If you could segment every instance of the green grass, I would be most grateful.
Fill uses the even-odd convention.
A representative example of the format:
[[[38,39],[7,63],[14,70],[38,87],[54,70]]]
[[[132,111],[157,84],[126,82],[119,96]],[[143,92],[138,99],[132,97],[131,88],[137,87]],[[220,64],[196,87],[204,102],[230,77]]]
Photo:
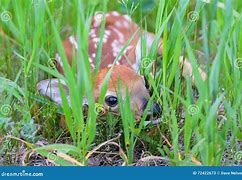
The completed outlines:
[[[242,69],[241,65],[242,55],[242,2],[238,0],[221,0],[217,5],[215,0],[210,3],[205,3],[200,0],[195,1],[183,0],[178,1],[158,0],[129,1],[125,6],[113,0],[105,1],[97,0],[89,2],[84,0],[62,1],[53,0],[49,1],[15,0],[2,0],[0,7],[0,109],[0,165],[20,164],[14,152],[22,152],[24,143],[24,152],[36,152],[56,163],[62,165],[87,165],[91,157],[97,157],[98,151],[102,151],[106,155],[111,152],[117,154],[125,165],[134,165],[141,157],[141,151],[163,158],[170,165],[237,165],[241,163],[242,143]],[[133,114],[130,110],[129,96],[123,100],[119,97],[120,116],[109,114],[101,118],[96,112],[97,105],[103,103],[112,67],[102,85],[102,90],[98,102],[95,102],[92,92],[93,87],[90,67],[87,50],[88,46],[87,42],[90,26],[91,16],[97,11],[107,12],[113,10],[131,15],[132,19],[145,29],[156,34],[156,40],[153,44],[151,53],[146,53],[146,42],[142,41],[143,53],[143,60],[151,58],[156,65],[155,76],[150,74],[152,66],[141,67],[140,71],[145,76],[151,90],[152,95],[148,105],[152,105],[151,100],[155,100],[162,106],[161,123],[157,125],[145,124],[146,112],[138,125],[135,121]],[[39,95],[36,89],[36,85],[39,80],[55,77],[66,82],[70,92],[71,108],[69,107],[63,87],[59,85],[63,102],[63,107],[59,107],[49,100]],[[61,41],[72,34],[77,34],[79,48],[76,54],[75,64],[76,68],[71,68],[68,64]],[[188,76],[184,78],[179,67],[179,56],[185,56],[191,63],[194,70],[194,81]],[[63,62],[65,77],[49,66],[49,60],[55,57],[58,50]],[[163,37],[163,57],[157,57],[157,48],[160,37]],[[87,115],[83,113],[82,102],[84,96],[88,98],[89,106]],[[201,67],[207,74],[207,81],[202,81],[197,67]],[[100,42],[96,59],[98,67],[100,63],[102,45]],[[60,121],[64,115],[67,128],[60,127]],[[44,146],[38,146],[38,142],[45,140],[49,143]],[[101,39],[104,32],[104,21],[101,30]],[[110,152],[104,147],[111,147]],[[31,158],[26,158],[28,164]]]

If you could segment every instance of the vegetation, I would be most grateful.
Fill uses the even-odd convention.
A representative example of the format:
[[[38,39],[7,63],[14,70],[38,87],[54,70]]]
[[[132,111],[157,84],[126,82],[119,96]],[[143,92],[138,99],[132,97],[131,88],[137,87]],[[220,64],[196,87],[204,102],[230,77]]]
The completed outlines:
[[[1,16],[0,25],[0,165],[179,165],[241,165],[242,149],[242,12],[242,0],[220,0],[216,1],[200,0],[193,1],[185,0],[95,0],[91,1],[83,0],[62,1],[56,0],[1,0],[0,9]],[[95,102],[92,92],[91,73],[87,50],[88,46],[87,42],[90,25],[91,17],[96,12],[107,12],[112,10],[130,15],[135,22],[145,29],[156,34],[156,41],[153,45],[153,51],[147,55],[143,49],[143,61],[145,65],[141,67],[141,73],[145,76],[152,95],[151,99],[155,99],[162,106],[162,112],[159,117],[160,123],[154,124],[146,120],[146,112],[138,124],[130,110],[129,96],[123,100],[119,96],[120,117],[109,113],[104,116],[100,116],[101,109],[99,105],[103,102],[107,87],[108,75],[103,85],[99,101]],[[39,81],[52,77],[56,77],[60,80],[64,80],[69,88],[71,101],[70,109],[62,86],[60,85],[63,106],[60,107],[46,98],[39,95],[35,87]],[[75,69],[70,67],[67,62],[61,40],[73,34],[78,35],[78,44],[80,45],[76,55],[77,79]],[[179,69],[179,58],[182,54],[189,59],[194,69],[194,82],[189,76],[183,78]],[[63,62],[65,77],[58,73],[54,67],[54,57],[58,50]],[[158,58],[156,53],[159,37],[163,37],[163,56]],[[82,101],[84,96],[88,98],[89,105],[88,112],[84,113],[82,106]],[[204,82],[199,75],[198,66],[202,68],[207,74],[207,78]],[[100,61],[102,44],[99,44],[96,60]],[[152,63],[157,65],[154,75],[149,74],[152,70]],[[100,31],[104,31],[104,23]]]

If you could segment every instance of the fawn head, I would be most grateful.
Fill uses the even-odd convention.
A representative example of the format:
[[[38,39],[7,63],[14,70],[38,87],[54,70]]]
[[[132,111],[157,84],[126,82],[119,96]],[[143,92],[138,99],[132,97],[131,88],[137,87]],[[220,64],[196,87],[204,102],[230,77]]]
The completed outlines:
[[[100,18],[93,17],[91,27],[89,34],[89,47],[88,45],[89,62],[92,70],[95,70],[95,64],[97,48],[98,43],[102,40],[102,52],[100,68],[95,79],[93,83],[94,90],[93,94],[97,103],[99,98],[102,84],[111,67],[111,75],[108,82],[108,86],[103,105],[107,110],[115,113],[119,113],[118,100],[118,89],[123,99],[125,98],[127,91],[129,96],[131,109],[134,112],[137,119],[142,116],[150,97],[150,95],[145,85],[144,78],[138,72],[138,67],[140,66],[141,50],[140,43],[141,41],[140,36],[143,32],[128,16],[120,14],[116,12],[110,12],[105,15],[106,21],[103,39],[100,39],[99,32],[101,23]],[[57,103],[61,105],[62,103],[58,86],[58,79],[47,79],[38,83],[37,88],[42,95],[47,96]],[[62,42],[69,64],[72,65],[73,51],[78,49],[78,44],[74,36],[72,36],[68,39]],[[57,54],[56,58],[57,62],[57,68],[60,73],[64,74],[61,58]],[[157,103],[153,103],[153,106],[150,111],[154,114],[160,113],[160,108]],[[122,48],[129,39],[136,31],[136,34],[121,55],[119,55]],[[63,81],[62,83],[66,92],[67,98],[70,102],[69,92],[68,88]],[[152,35],[147,40],[148,44],[151,44]],[[86,101],[82,104],[88,104]]]

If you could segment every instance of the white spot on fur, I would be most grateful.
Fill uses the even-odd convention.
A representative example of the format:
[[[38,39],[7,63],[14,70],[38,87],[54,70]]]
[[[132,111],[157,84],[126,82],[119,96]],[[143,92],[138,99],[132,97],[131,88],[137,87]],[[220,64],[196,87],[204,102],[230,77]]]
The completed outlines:
[[[127,29],[129,29],[131,27],[129,22],[125,21],[123,21],[123,26]]]
[[[90,34],[91,38],[96,38],[97,37],[96,34],[92,33],[94,34]]]
[[[123,27],[122,26],[122,23],[119,21],[117,21],[117,23],[116,21],[114,25],[119,28]]]
[[[56,53],[55,58],[57,62],[61,67],[63,70],[63,64],[61,60],[61,58],[58,53]]]
[[[138,73],[139,73],[139,69],[141,62],[141,55],[142,57],[141,53],[142,49],[141,45],[142,47],[142,41],[140,37],[139,40],[136,46],[135,52],[136,58],[136,63],[132,65],[133,69]],[[143,37],[144,41],[145,39],[145,44],[143,45],[146,45],[146,53],[147,55],[150,51],[154,40],[154,37],[146,32],[144,32]]]
[[[111,32],[110,30],[105,30],[104,34],[108,36],[110,36]]]
[[[99,27],[101,24],[104,18],[104,13],[102,12],[96,12],[94,16],[94,25],[95,27]]]
[[[113,27],[112,26],[113,31],[118,35],[120,41],[123,42],[124,42],[124,35],[117,29]]]
[[[103,43],[107,43],[107,41],[108,39],[104,37],[103,39]]]
[[[115,39],[115,41],[114,39],[111,45],[112,47],[113,56],[116,57],[120,51],[121,49],[121,45],[119,41]]]
[[[117,11],[113,11],[111,14],[114,16],[119,16],[120,15]]]
[[[139,73],[139,69],[140,65],[142,52],[140,51],[142,50],[141,43],[141,38],[139,38],[139,40],[136,46],[135,52],[136,58],[136,63],[132,65],[132,68],[137,72],[135,73]]]
[[[144,35],[143,35],[146,42],[147,50],[148,52],[146,53],[150,52],[152,45],[154,41],[154,36],[151,35],[146,32],[145,31]]]
[[[95,29],[91,29],[89,33],[89,36],[91,34],[95,34]]]
[[[100,38],[94,38],[91,40],[95,43],[98,43],[100,40]]]
[[[130,16],[126,15],[124,15],[124,17],[127,21],[131,21],[131,20]]]
[[[74,47],[76,50],[78,47],[78,45],[74,36],[70,36],[69,39],[70,42]]]

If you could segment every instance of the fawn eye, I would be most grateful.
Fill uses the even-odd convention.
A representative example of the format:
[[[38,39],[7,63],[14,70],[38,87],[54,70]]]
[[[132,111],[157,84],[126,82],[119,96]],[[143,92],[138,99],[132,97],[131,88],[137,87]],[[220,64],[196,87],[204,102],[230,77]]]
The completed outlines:
[[[106,96],[105,99],[106,104],[111,107],[115,107],[116,106],[118,102],[117,97],[113,96]]]

